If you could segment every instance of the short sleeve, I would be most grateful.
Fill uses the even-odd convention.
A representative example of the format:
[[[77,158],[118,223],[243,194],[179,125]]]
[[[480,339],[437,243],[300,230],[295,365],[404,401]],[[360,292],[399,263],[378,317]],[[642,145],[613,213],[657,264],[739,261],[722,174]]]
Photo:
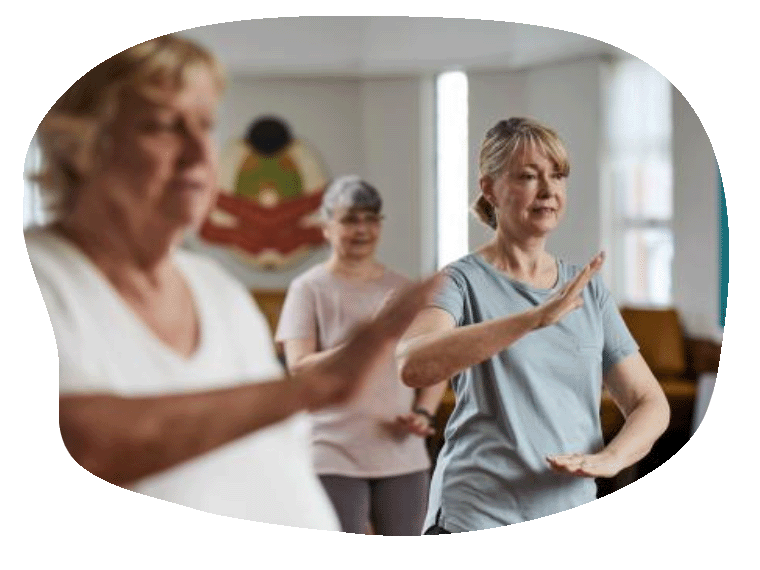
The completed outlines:
[[[465,292],[464,277],[458,269],[452,266],[447,266],[443,271],[443,283],[431,302],[428,306],[443,309],[452,315],[457,325],[461,325],[463,321]]]
[[[610,368],[631,354],[636,352],[639,348],[628,329],[612,296],[600,277],[596,275],[591,282],[600,308],[604,339],[602,361],[604,375],[608,372]]]
[[[279,319],[275,337],[277,342],[296,339],[317,338],[318,334],[316,314],[316,303],[314,294],[308,284],[301,280],[294,280],[288,289]]]

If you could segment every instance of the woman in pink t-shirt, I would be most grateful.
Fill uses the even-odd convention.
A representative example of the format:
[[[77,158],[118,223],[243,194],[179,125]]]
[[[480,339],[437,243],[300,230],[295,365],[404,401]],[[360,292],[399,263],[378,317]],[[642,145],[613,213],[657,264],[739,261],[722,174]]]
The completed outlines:
[[[415,392],[400,381],[394,358],[388,358],[376,371],[359,396],[349,404],[325,409],[313,414],[312,438],[316,471],[335,507],[344,532],[364,533],[370,520],[378,535],[420,535],[426,507],[430,464],[423,439],[432,432],[432,420],[445,388],[445,382]],[[284,346],[288,367],[292,370],[306,367],[323,358],[343,343],[356,324],[372,317],[391,294],[406,283],[407,279],[383,266],[374,256],[381,232],[381,198],[376,189],[356,176],[344,176],[333,181],[326,190],[323,200],[324,233],[331,247],[331,258],[298,276],[290,285],[278,326],[277,338]]]

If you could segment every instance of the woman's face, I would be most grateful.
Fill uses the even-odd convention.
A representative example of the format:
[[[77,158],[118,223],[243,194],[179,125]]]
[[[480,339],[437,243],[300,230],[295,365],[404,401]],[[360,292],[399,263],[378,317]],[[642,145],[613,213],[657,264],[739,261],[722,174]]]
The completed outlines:
[[[382,215],[367,210],[352,208],[337,208],[324,228],[324,234],[334,251],[340,258],[358,260],[366,259],[373,257],[380,237],[382,221]]]
[[[538,148],[532,145],[516,155],[512,161],[499,176],[492,180],[489,176],[481,178],[481,188],[484,195],[495,208],[499,229],[504,230],[513,238],[524,239],[543,237],[556,228],[565,211],[566,199],[566,176],[559,171],[557,165]]]
[[[217,150],[213,134],[219,94],[208,70],[199,70],[180,91],[147,96],[130,89],[121,95],[115,117],[104,130],[104,136],[93,178],[97,183],[93,185],[111,207],[111,211],[121,213],[131,225],[157,227],[172,231],[200,225],[214,202],[217,191]]]

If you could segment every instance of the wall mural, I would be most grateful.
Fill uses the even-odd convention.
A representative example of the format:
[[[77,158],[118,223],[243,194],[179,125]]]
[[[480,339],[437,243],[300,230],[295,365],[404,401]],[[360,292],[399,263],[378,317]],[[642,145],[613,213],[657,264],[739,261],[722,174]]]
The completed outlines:
[[[317,153],[305,142],[294,138],[288,125],[281,118],[266,116],[255,119],[249,127],[244,139],[232,143],[220,157],[220,176],[221,190],[216,206],[200,230],[200,238],[208,244],[223,247],[244,263],[259,271],[279,271],[298,262],[325,241],[318,223],[318,214],[324,189],[328,180],[328,174]]]

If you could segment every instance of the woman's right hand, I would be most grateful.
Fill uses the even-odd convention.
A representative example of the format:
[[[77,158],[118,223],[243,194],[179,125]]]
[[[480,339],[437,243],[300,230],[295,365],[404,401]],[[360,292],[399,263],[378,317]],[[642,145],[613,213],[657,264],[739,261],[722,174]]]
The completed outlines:
[[[538,314],[538,323],[536,328],[543,328],[557,323],[569,313],[583,305],[582,292],[592,277],[596,274],[603,264],[605,257],[604,252],[600,252],[586,265],[580,273],[546,301],[535,309]]]
[[[392,297],[371,320],[356,327],[346,342],[327,356],[312,363],[300,365],[294,372],[293,378],[306,407],[311,410],[344,403],[353,397],[378,363],[391,357],[398,341],[419,311],[429,303],[442,282],[441,274],[437,274],[432,277],[404,288]]]

